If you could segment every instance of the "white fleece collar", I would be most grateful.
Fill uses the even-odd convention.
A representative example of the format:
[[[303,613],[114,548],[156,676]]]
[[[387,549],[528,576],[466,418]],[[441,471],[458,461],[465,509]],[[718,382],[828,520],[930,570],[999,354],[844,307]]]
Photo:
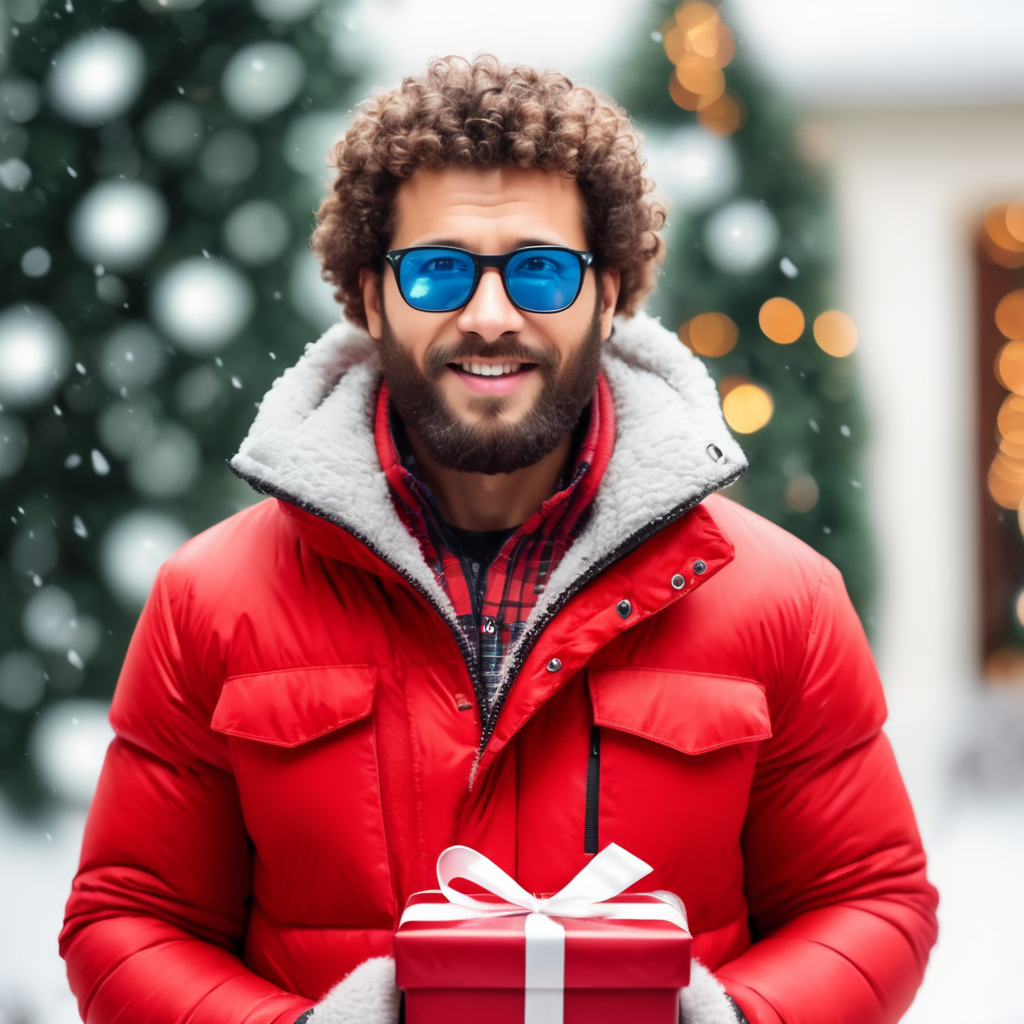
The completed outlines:
[[[615,321],[614,333],[604,347],[603,368],[613,398],[616,420],[616,443],[586,525],[551,576],[528,621],[524,635],[583,576],[606,563],[652,524],[667,521],[740,475],[748,463],[725,426],[714,384],[702,363],[667,330],[645,314]],[[340,322],[307,348],[301,360],[274,382],[230,467],[259,491],[279,496],[345,528],[421,589],[453,626],[457,625],[454,610],[395,509],[374,441],[375,403],[381,372],[373,340],[362,329]]]

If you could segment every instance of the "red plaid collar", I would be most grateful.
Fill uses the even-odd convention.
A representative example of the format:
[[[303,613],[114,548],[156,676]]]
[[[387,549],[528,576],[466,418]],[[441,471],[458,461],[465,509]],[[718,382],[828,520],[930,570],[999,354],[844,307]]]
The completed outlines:
[[[475,588],[474,565],[459,555],[445,539],[448,535],[427,485],[403,463],[391,429],[389,394],[386,383],[382,384],[376,402],[375,439],[379,460],[391,487],[396,509],[411,534],[419,541],[424,558],[451,602],[462,629],[467,660],[475,661],[488,700],[493,698],[505,653],[519,636],[546,582],[584,524],[610,458],[615,440],[614,408],[608,384],[601,373],[590,409],[590,420],[564,487],[545,501],[537,511],[511,535],[487,570],[484,585]],[[486,696],[482,691],[476,695],[481,702]]]

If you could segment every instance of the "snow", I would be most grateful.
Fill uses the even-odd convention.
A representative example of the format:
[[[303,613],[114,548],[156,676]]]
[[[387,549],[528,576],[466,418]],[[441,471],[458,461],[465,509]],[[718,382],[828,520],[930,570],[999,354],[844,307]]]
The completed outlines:
[[[62,810],[32,824],[17,820],[9,808],[0,803],[0,1024],[74,1024],[79,1020],[76,1004],[67,984],[62,962],[57,953],[57,936],[61,926],[64,905],[77,864],[85,817],[83,810]]]
[[[940,938],[930,961],[924,985],[903,1024],[951,1024],[974,1020],[986,1024],[1020,1024],[1024,1019],[1024,987],[1021,982],[1024,951],[1021,927],[1024,917],[1024,793],[969,804],[953,814],[930,843],[930,877],[940,892]]]

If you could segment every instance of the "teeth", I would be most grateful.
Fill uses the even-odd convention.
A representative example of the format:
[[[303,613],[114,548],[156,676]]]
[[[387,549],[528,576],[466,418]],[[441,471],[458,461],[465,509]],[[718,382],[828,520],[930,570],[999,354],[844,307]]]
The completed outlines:
[[[459,364],[461,370],[466,373],[481,376],[499,376],[518,372],[521,367],[521,363],[511,362],[506,362],[502,364],[489,364],[474,362],[465,362]]]

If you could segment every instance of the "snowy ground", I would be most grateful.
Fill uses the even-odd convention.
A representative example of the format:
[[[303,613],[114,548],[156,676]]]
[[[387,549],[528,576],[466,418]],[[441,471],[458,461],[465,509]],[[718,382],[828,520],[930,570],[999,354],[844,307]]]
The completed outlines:
[[[892,737],[912,791],[920,790],[922,829],[930,858],[930,873],[941,894],[941,934],[923,988],[903,1024],[1024,1024],[1024,986],[1021,982],[1024,959],[1024,746],[1024,705],[998,704],[960,717],[972,723],[968,744],[943,743],[963,766],[957,774],[950,770],[953,755],[936,756],[933,750],[902,735],[898,716],[894,716]],[[34,825],[18,822],[0,806],[0,1024],[75,1024],[78,1018],[56,947],[64,901],[74,872],[85,813],[67,808]],[[924,776],[948,781],[927,793],[923,787]]]

